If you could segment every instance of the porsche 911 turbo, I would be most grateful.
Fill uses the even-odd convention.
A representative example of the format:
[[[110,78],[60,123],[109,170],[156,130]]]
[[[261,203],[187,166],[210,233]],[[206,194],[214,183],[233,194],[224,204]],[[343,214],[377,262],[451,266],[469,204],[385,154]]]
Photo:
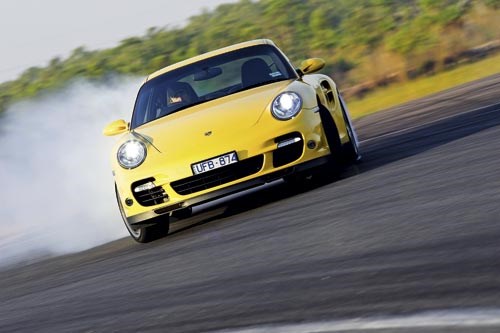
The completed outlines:
[[[314,58],[303,61],[299,68],[294,68],[283,52],[270,40],[255,40],[238,44],[203,54],[169,66],[149,75],[139,90],[130,122],[119,120],[110,123],[104,130],[105,135],[121,135],[111,155],[111,161],[119,210],[130,234],[137,242],[147,242],[166,235],[169,229],[169,217],[184,216],[194,206],[240,191],[282,178],[295,179],[320,166],[331,165],[333,173],[338,163],[351,163],[361,159],[357,138],[345,104],[334,81],[329,76],[314,73],[323,68],[325,63],[322,59]]]

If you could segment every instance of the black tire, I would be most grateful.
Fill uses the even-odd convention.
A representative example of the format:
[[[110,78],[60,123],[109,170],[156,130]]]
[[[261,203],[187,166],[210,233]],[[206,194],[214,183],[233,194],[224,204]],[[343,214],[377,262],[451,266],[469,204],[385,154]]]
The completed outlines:
[[[322,184],[325,178],[329,181],[337,179],[340,173],[343,162],[343,153],[339,133],[336,125],[328,109],[318,101],[319,113],[323,128],[331,154],[329,155],[327,164],[317,168],[289,175],[283,178],[286,183],[294,190],[301,191],[305,191],[317,185],[320,178]]]
[[[353,163],[360,162],[362,158],[361,151],[360,153],[359,145],[355,131],[351,121],[347,113],[347,108],[345,102],[339,92],[338,94],[342,112],[346,127],[349,138],[349,142],[344,145],[343,150],[345,162],[349,163]]]
[[[326,107],[319,103],[319,111],[323,129],[325,134],[330,151],[329,162],[326,167],[327,167],[327,174],[334,176],[338,176],[340,172],[343,161],[343,154],[341,142],[338,130],[336,125],[329,111]]]
[[[143,243],[147,243],[166,236],[169,230],[169,225],[168,216],[159,216],[147,221],[149,226],[146,226],[135,228],[131,226],[128,222],[124,213],[123,207],[115,184],[115,193],[120,213],[123,221],[130,235],[136,242]],[[153,225],[149,224],[150,221]]]

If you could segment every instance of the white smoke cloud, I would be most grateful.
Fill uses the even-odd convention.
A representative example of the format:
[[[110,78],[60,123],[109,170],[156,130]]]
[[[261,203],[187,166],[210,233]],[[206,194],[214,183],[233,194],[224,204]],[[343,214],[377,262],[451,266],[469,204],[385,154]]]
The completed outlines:
[[[79,251],[122,237],[127,234],[117,210],[109,159],[111,149],[116,139],[102,136],[102,129],[110,121],[122,118],[129,119],[137,91],[142,80],[132,78],[122,79],[105,84],[100,84],[83,81],[74,83],[62,91],[32,100],[15,104],[0,116],[0,223],[0,266],[43,256],[56,255]]]

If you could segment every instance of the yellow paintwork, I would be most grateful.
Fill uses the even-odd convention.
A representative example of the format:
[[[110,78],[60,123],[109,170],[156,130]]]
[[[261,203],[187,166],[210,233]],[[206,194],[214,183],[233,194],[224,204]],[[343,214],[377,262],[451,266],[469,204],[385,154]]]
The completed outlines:
[[[330,111],[337,125],[342,142],[349,141],[340,107],[335,83],[328,76],[312,73],[301,78],[278,82],[243,91],[214,100],[203,103],[144,124],[123,135],[117,143],[111,154],[111,162],[115,179],[126,217],[129,218],[178,203],[185,203],[196,197],[282,169],[328,155],[330,151],[325,138],[318,111],[317,96]],[[264,154],[264,167],[258,172],[250,176],[206,190],[187,195],[179,195],[171,188],[170,183],[193,175],[191,164],[227,153],[235,150],[240,161],[259,154]],[[304,148],[304,153],[298,160],[277,168],[272,166],[272,152],[278,148],[274,140],[278,136],[297,131],[302,134],[304,142],[314,140],[317,144],[314,149]],[[134,198],[131,188],[131,183],[154,176],[156,186],[162,186],[169,197],[169,201],[159,205],[144,207],[136,202],[130,207],[125,204],[125,198]],[[302,111],[294,118],[286,121],[275,120],[270,111],[271,103],[278,94],[285,91],[297,92],[303,99]],[[131,138],[139,139],[147,145],[147,157],[141,165],[131,170],[124,169],[117,162],[116,153],[120,145]],[[267,40],[258,40],[235,45],[196,57],[165,68],[150,75],[149,79],[171,70],[193,62],[236,49],[259,44],[273,44]],[[118,121],[108,125],[104,134],[120,132],[125,121]],[[330,102],[325,99],[325,90],[319,82],[327,82],[334,94],[334,100]],[[312,60],[308,63],[315,68],[322,68],[321,61]],[[209,131],[213,133],[209,136],[204,135]]]
[[[300,69],[303,74],[308,74],[316,72],[320,70],[325,66],[325,62],[323,59],[319,58],[311,58],[302,62],[299,69]]]
[[[104,130],[103,129],[103,134],[107,136],[111,136],[124,133],[128,130],[128,125],[126,121],[121,119],[112,122],[106,126]]]

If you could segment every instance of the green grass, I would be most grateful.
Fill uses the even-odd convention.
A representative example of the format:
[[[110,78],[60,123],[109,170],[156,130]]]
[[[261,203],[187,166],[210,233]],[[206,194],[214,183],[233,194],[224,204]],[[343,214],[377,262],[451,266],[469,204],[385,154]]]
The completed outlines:
[[[476,80],[500,72],[500,53],[490,57],[474,63],[466,64],[438,74],[388,86],[383,88],[380,88],[368,94],[362,99],[355,99],[348,101],[349,105],[349,110],[354,118],[359,118],[378,111],[419,98],[468,82]]]

